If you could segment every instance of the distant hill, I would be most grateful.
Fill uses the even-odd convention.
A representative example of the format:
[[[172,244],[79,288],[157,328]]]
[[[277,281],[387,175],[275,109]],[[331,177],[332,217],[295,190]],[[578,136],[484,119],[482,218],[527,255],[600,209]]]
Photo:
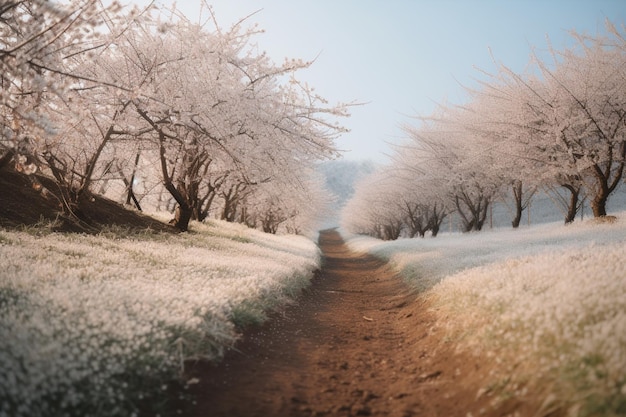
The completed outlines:
[[[341,209],[354,193],[354,187],[357,182],[374,171],[376,167],[375,163],[371,161],[360,161],[336,160],[322,163],[318,165],[318,170],[323,176],[327,190],[331,193],[334,199],[330,212],[322,228],[338,227],[339,217]]]

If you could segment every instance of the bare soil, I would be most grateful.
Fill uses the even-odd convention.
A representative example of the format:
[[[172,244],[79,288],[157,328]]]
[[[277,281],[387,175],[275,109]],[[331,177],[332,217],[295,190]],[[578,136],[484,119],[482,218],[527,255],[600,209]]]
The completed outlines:
[[[515,410],[523,411],[525,405],[514,402],[504,403],[496,410],[491,405],[494,399],[488,395],[478,395],[488,367],[482,358],[456,352],[454,344],[445,340],[445,333],[438,324],[436,316],[420,295],[413,292],[382,262],[374,258],[350,252],[336,231],[323,231],[319,240],[324,254],[324,265],[305,294],[294,304],[262,326],[247,333],[233,351],[219,364],[195,363],[189,374],[201,381],[191,390],[196,402],[191,415],[196,417],[353,416],[450,416],[507,415]]]
[[[0,227],[11,229],[17,229],[45,224],[51,225],[52,230],[60,232],[97,233],[104,228],[115,226],[135,230],[172,233],[176,233],[176,229],[169,225],[158,221],[137,211],[129,209],[109,199],[96,195],[91,196],[81,201],[79,215],[72,216],[62,211],[58,189],[53,180],[45,176],[36,175],[37,182],[45,188],[46,192],[42,193],[33,186],[32,178],[16,172],[8,167],[0,168]]]

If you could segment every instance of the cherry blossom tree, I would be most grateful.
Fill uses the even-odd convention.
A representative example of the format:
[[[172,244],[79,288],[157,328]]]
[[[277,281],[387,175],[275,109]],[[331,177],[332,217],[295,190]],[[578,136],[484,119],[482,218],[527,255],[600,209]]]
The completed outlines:
[[[294,191],[280,186],[306,183],[296,172],[304,172],[318,161],[338,156],[333,140],[346,131],[334,120],[348,115],[346,104],[330,105],[309,86],[297,80],[296,73],[312,64],[299,60],[289,60],[277,65],[251,41],[257,28],[245,28],[242,20],[226,31],[219,27],[211,10],[205,24],[193,24],[174,8],[169,11],[149,10],[119,14],[117,5],[104,9],[95,0],[75,1],[63,6],[43,1],[31,0],[0,5],[2,44],[0,54],[2,69],[2,133],[0,161],[4,165],[15,159],[20,170],[33,171],[40,165],[55,178],[61,191],[61,200],[67,212],[78,214],[82,196],[90,196],[97,182],[102,192],[123,188],[128,201],[140,207],[135,188],[150,192],[159,182],[177,204],[176,228],[186,230],[190,219],[202,220],[207,217],[216,199],[223,198],[222,212],[230,220],[243,198],[260,185],[271,182],[276,187],[270,194]],[[274,199],[270,209],[274,213],[291,209],[276,206],[278,200]],[[21,153],[27,154],[33,161],[22,158]],[[294,177],[291,184],[284,177]],[[148,165],[156,163],[158,171]]]
[[[283,194],[283,196],[288,196],[285,206],[288,212],[290,208],[293,215],[283,223],[283,227],[286,232],[294,234],[308,234],[319,231],[323,223],[331,214],[335,214],[333,209],[334,199],[325,186],[325,180],[317,171],[313,172],[303,172],[303,180],[297,187],[294,194]]]
[[[624,99],[624,43],[617,30],[609,24],[608,28],[613,37],[584,37],[574,33],[578,46],[560,52],[552,50],[552,63],[535,58],[536,77],[531,74],[519,75],[504,66],[481,93],[484,102],[485,97],[495,105],[479,114],[489,122],[488,126],[502,126],[500,136],[507,151],[501,154],[512,156],[511,167],[522,167],[519,178],[534,180],[536,185],[547,189],[554,199],[566,208],[565,223],[573,221],[586,196],[590,196],[592,209],[596,217],[606,215],[606,203],[610,195],[620,185],[624,169]],[[569,198],[559,192],[558,187],[567,191]]]
[[[80,200],[89,193],[92,183],[111,171],[115,160],[114,151],[108,144],[115,137],[124,133],[118,130],[116,120],[123,113],[125,105],[114,107],[110,105],[111,90],[118,91],[124,87],[98,69],[99,57],[107,52],[119,34],[127,28],[126,20],[138,17],[137,8],[130,9],[127,14],[115,3],[106,8],[96,1],[85,0],[60,3],[41,1],[11,2],[3,7],[2,15],[3,47],[1,64],[3,68],[2,112],[4,128],[0,148],[7,150],[1,160],[7,162],[14,156],[16,170],[29,174],[39,170],[46,175],[52,175],[58,186],[54,193],[48,192],[34,175],[29,178],[44,197],[56,196],[64,212],[78,220],[86,220],[79,209]]]
[[[399,238],[403,229],[404,223],[403,213],[398,209],[397,200],[398,195],[389,191],[393,182],[393,178],[389,177],[384,170],[378,170],[359,181],[355,188],[355,193],[342,210],[341,221],[342,227],[353,233],[369,235],[384,240],[394,240]]]
[[[40,162],[37,157],[41,146],[41,138],[55,133],[44,108],[49,96],[55,96],[62,99],[75,82],[82,79],[67,66],[67,61],[76,56],[91,53],[107,44],[107,36],[98,30],[104,18],[113,19],[120,8],[116,2],[104,9],[98,0],[81,0],[59,3],[42,0],[4,1],[0,6],[0,111],[1,135],[0,139],[1,165],[8,163],[16,156],[17,168],[26,168],[26,173],[34,172]]]
[[[392,156],[393,160],[392,166],[387,168],[397,187],[399,208],[404,214],[406,229],[409,237],[419,236],[424,237],[429,230],[432,236],[436,237],[445,218],[454,210],[450,205],[449,193],[437,170],[437,165],[428,153],[424,153],[421,148],[409,144],[407,145],[397,145]]]
[[[291,176],[294,160],[302,168],[318,160],[337,156],[333,140],[346,129],[327,119],[347,116],[346,105],[330,106],[309,87],[297,81],[294,76],[296,71],[308,67],[310,63],[289,59],[277,66],[264,54],[258,54],[249,41],[256,31],[235,25],[228,31],[217,29],[211,33],[201,26],[192,24],[184,17],[172,15],[169,20],[155,22],[153,26],[143,26],[124,37],[125,42],[116,45],[126,59],[126,67],[135,73],[134,78],[141,81],[129,100],[137,116],[135,131],[144,131],[143,138],[152,143],[159,160],[163,185],[178,203],[175,226],[184,231],[195,212],[207,211],[196,206],[199,200],[209,201],[208,196],[215,191],[225,201],[223,218],[234,221],[237,203],[253,185],[269,181],[278,176]],[[210,183],[209,166],[217,160],[229,166],[227,180],[220,183],[220,190]]]
[[[615,33],[609,40],[605,37],[589,38],[578,37],[578,49],[568,49],[555,54],[559,60],[556,69],[549,68],[545,63],[539,62],[539,67],[555,98],[553,130],[555,138],[572,159],[591,199],[591,207],[595,217],[606,216],[606,204],[610,195],[615,191],[622,181],[626,159],[626,97],[623,93],[626,89],[626,72],[624,68],[626,61],[626,42]]]
[[[393,156],[393,167],[385,167],[371,179],[369,187],[362,186],[348,206],[349,220],[347,224],[353,231],[385,237],[383,224],[390,224],[402,214],[407,235],[422,235],[430,228],[435,236],[440,224],[427,219],[440,219],[454,210],[461,217],[464,231],[481,230],[487,217],[488,209],[498,197],[512,201],[512,227],[518,227],[523,213],[537,189],[544,189],[566,209],[565,223],[572,222],[587,197],[591,198],[591,206],[596,217],[606,216],[606,202],[623,180],[626,156],[626,95],[626,42],[623,33],[609,23],[607,36],[593,37],[573,33],[577,46],[560,52],[552,51],[553,63],[548,63],[536,58],[528,72],[520,74],[501,64],[495,74],[483,73],[487,77],[474,89],[468,89],[470,99],[463,105],[443,106],[431,117],[419,117],[419,126],[404,126],[408,139],[407,143],[397,146]],[[361,219],[355,216],[357,208],[364,210]],[[439,214],[428,215],[431,207]]]
[[[470,128],[465,120],[472,115],[473,109],[457,107],[442,107],[437,115],[422,120],[422,125],[418,127],[406,126],[405,130],[412,142],[412,147],[425,159],[429,161],[429,167],[433,170],[448,198],[461,218],[465,232],[481,230],[485,222],[489,206],[502,186],[503,180],[492,167],[497,166],[495,155],[486,148],[480,132]]]
[[[504,121],[502,135],[512,140],[504,140],[506,148],[515,150],[517,166],[526,167],[523,178],[540,179],[538,184],[546,188],[556,201],[567,207],[565,223],[573,221],[585,198],[589,195],[594,216],[599,217],[606,215],[606,204],[610,195],[620,184],[623,177],[626,146],[624,142],[624,64],[626,58],[623,39],[615,28],[608,23],[610,37],[586,37],[573,33],[578,45],[563,51],[552,51],[552,63],[535,58],[536,72],[540,78],[527,75],[519,75],[502,66],[496,82],[486,86],[483,96],[498,98],[492,109],[481,113],[481,117],[490,119],[499,118]],[[562,196],[557,186],[569,192],[569,198]],[[514,104],[510,111],[506,111],[508,102]]]
[[[285,178],[280,178],[253,186],[240,201],[235,220],[260,229],[267,233],[276,233],[280,231],[296,234],[304,234],[314,231],[322,220],[331,204],[331,198],[325,188],[321,178],[308,170],[295,171],[288,181],[281,181]],[[299,177],[297,182],[292,181],[294,176]]]
[[[517,228],[520,223],[523,211],[528,207],[533,196],[545,179],[541,173],[545,163],[540,162],[535,145],[538,135],[544,134],[545,122],[537,117],[531,104],[523,93],[527,92],[525,86],[520,86],[519,77],[510,75],[505,67],[495,75],[489,75],[489,82],[482,82],[479,89],[469,90],[471,99],[464,107],[463,119],[458,121],[469,131],[473,132],[476,142],[473,146],[492,156],[493,163],[485,166],[485,171],[489,171],[491,176],[502,179],[502,187],[499,192],[500,198],[508,207],[512,206],[512,228]]]

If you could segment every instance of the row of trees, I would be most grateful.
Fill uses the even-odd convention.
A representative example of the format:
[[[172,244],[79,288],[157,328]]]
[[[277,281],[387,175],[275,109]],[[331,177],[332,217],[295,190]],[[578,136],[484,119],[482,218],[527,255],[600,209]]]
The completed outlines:
[[[424,235],[429,229],[435,236],[444,217],[455,211],[460,218],[465,232],[482,230],[490,206],[497,200],[506,200],[513,209],[512,226],[517,227],[534,194],[539,190],[548,192],[565,207],[565,223],[573,222],[584,200],[588,198],[594,217],[606,216],[607,200],[623,182],[626,159],[626,40],[623,32],[607,21],[606,35],[593,37],[572,33],[575,46],[562,51],[550,50],[549,59],[534,57],[527,72],[521,74],[501,65],[496,73],[486,73],[478,88],[468,89],[470,100],[461,106],[442,106],[432,116],[420,118],[420,126],[404,126],[409,140],[394,150],[393,164],[382,168],[358,187],[355,196],[344,209],[344,226],[352,232],[369,234],[384,239],[395,239],[403,233],[409,236]]]
[[[45,0],[11,1],[0,6],[1,125],[0,166],[12,164],[31,179],[44,195],[57,194],[65,213],[81,218],[80,205],[96,191],[141,207],[176,209],[175,227],[186,231],[190,219],[202,220],[213,214],[228,221],[239,221],[274,234],[281,225],[296,233],[311,222],[324,200],[323,184],[313,173],[316,162],[337,156],[334,140],[346,130],[334,121],[348,115],[346,104],[331,105],[294,76],[312,63],[291,59],[277,65],[251,41],[259,31],[254,27],[244,27],[245,19],[226,30],[219,27],[210,7],[205,21],[195,25],[175,10],[126,10],[114,4],[104,9],[97,0],[80,0],[57,4]],[[36,170],[53,176],[59,192],[49,193],[37,183]]]

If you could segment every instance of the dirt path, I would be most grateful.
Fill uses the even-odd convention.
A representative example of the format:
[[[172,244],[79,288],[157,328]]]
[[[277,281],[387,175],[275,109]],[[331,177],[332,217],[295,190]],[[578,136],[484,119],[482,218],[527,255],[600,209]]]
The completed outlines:
[[[441,343],[442,333],[418,295],[414,294],[381,262],[371,257],[356,255],[347,249],[337,232],[327,231],[321,234],[320,242],[325,258],[323,269],[296,305],[289,307],[283,314],[247,335],[220,365],[199,364],[192,372],[202,381],[193,389],[197,402],[193,415],[198,417],[352,416],[466,416],[471,411],[476,417],[488,398],[475,399],[478,389],[473,374],[480,366],[475,359],[455,354],[451,344]]]

